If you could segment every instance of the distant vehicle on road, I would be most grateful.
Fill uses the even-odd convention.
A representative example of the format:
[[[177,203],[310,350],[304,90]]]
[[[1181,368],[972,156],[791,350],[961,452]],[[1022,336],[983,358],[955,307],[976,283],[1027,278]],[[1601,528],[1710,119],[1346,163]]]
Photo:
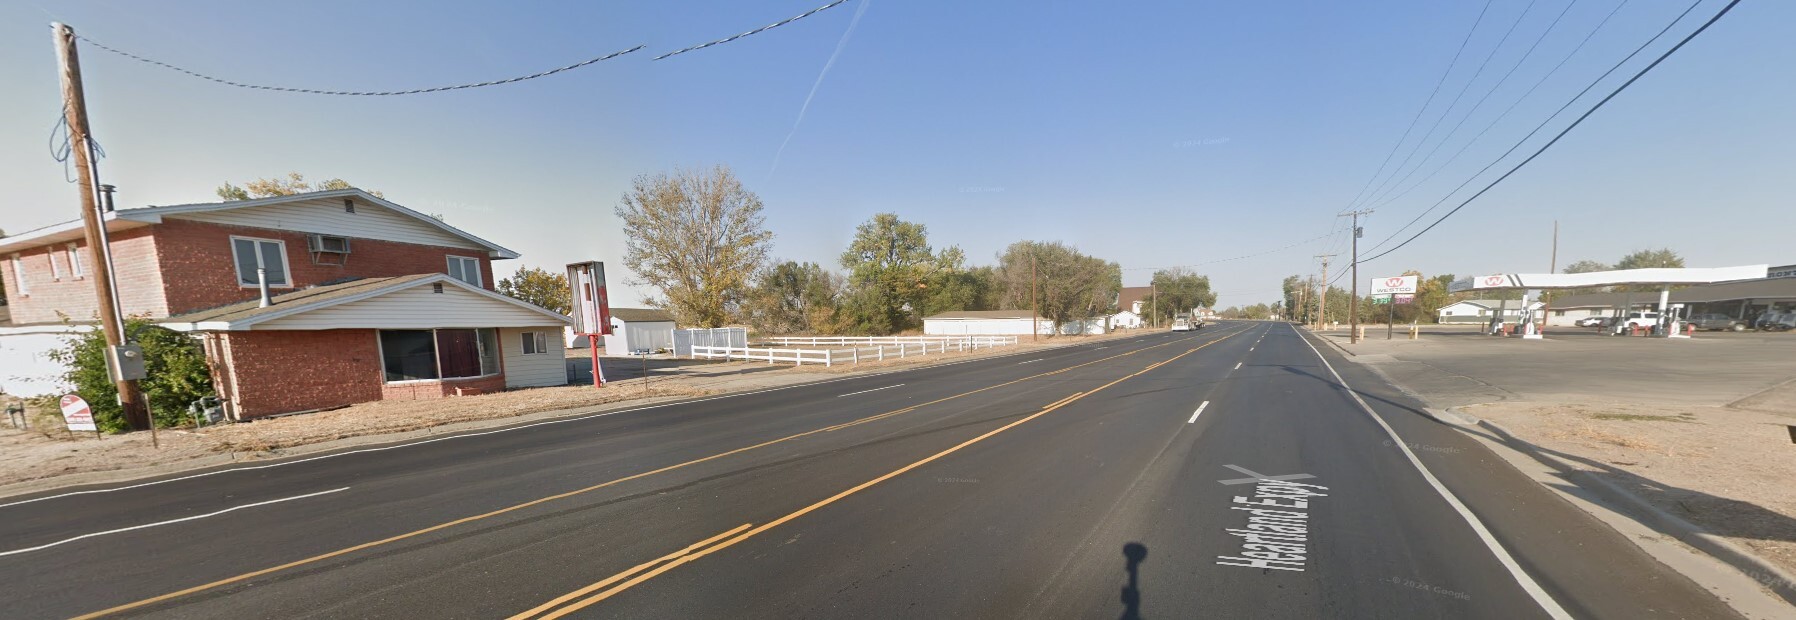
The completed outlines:
[[[1191,331],[1194,329],[1191,324],[1189,319],[1180,317],[1182,318],[1175,318],[1170,331],[1178,332]]]
[[[1587,317],[1576,320],[1575,325],[1581,327],[1606,327],[1613,323],[1613,317]]]
[[[1690,316],[1686,321],[1698,330],[1729,331],[1743,331],[1747,329],[1745,322],[1719,313],[1704,313]]]

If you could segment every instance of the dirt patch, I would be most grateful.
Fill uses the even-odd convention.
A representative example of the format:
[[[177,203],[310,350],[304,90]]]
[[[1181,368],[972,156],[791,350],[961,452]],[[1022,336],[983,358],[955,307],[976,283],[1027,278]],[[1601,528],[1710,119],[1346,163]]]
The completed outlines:
[[[507,418],[545,411],[564,410],[649,397],[690,397],[708,394],[708,390],[672,382],[642,388],[597,390],[587,386],[548,387],[481,395],[411,401],[377,401],[329,411],[198,429],[161,429],[156,435],[161,447],[153,447],[149,432],[97,437],[91,433],[68,434],[59,429],[46,432],[7,429],[0,432],[0,485],[86,472],[119,470],[167,464],[228,453],[235,460],[270,458],[283,449],[353,437],[397,433],[463,422]]]
[[[1788,570],[1796,571],[1796,488],[1788,483],[1796,477],[1796,448],[1786,426],[1790,417],[1718,407],[1507,402],[1463,407],[1463,412],[1493,421],[1518,437],[1574,463],[1576,467],[1632,492],[1664,510],[1729,539]]]

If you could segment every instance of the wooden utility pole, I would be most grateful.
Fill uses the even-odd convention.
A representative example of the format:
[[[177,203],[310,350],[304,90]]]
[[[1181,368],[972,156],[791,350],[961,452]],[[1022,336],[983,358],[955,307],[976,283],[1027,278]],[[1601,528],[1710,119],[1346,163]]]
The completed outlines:
[[[1356,343],[1360,340],[1357,328],[1359,323],[1357,311],[1358,297],[1357,293],[1358,275],[1358,257],[1357,248],[1359,238],[1364,234],[1358,223],[1359,216],[1370,214],[1373,210],[1368,209],[1353,211],[1343,215],[1352,217],[1352,255],[1351,272],[1352,284],[1350,302],[1350,343]]]
[[[1039,335],[1039,313],[1037,276],[1038,276],[1036,259],[1033,253],[1031,255],[1031,288],[1032,310],[1032,341],[1038,341]]]
[[[1328,254],[1326,255],[1316,255],[1315,258],[1321,259],[1322,267],[1322,272],[1319,280],[1320,284],[1318,317],[1316,324],[1317,329],[1322,329],[1326,321],[1326,293],[1329,286],[1328,279],[1328,269],[1329,259],[1336,255]]]
[[[124,320],[118,304],[113,279],[110,248],[96,200],[98,182],[91,159],[91,141],[74,33],[68,25],[53,22],[52,29],[60,66],[61,84],[70,148],[80,182],[81,210],[86,242],[95,259],[91,268],[103,334],[109,349],[124,344]],[[151,422],[145,398],[135,380],[120,380],[115,383],[120,405],[127,423],[132,430],[151,430]]]

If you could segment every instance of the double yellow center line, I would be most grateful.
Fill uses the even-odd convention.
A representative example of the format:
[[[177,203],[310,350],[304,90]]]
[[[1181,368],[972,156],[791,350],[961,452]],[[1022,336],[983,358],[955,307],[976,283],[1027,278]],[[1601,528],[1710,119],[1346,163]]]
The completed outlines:
[[[648,471],[474,515],[282,564],[202,584],[78,616],[74,620],[88,620],[160,603],[185,596],[243,582],[274,573],[409,539],[461,525],[588,493],[627,482],[711,461],[824,432],[828,432],[901,414],[923,407],[1031,380],[1040,378],[1174,344],[1189,338],[1181,338],[1049,372],[1040,373],[1022,378],[847,422],[803,432]]]
[[[1066,406],[1083,398],[1163,366],[1242,332],[1237,331],[1189,350],[1088,391],[1076,393],[1045,406],[1039,411],[982,434],[949,448],[862,483],[767,523],[751,529],[749,524],[742,525],[689,546],[683,549],[606,578],[513,616],[508,620],[550,620],[564,616],[602,601],[645,581],[675,568],[731,546],[880,483],[920,467]],[[711,544],[724,537],[730,537],[722,543]]]

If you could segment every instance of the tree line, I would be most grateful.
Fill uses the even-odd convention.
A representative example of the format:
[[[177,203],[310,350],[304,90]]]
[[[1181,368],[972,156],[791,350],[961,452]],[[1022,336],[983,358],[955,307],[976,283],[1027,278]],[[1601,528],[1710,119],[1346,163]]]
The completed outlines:
[[[765,228],[765,204],[724,166],[703,170],[683,170],[638,176],[615,210],[623,225],[626,242],[623,262],[636,276],[629,283],[654,290],[646,304],[669,311],[681,326],[701,327],[746,324],[763,333],[884,335],[920,328],[924,317],[952,310],[1024,310],[1038,306],[1040,317],[1058,323],[1114,314],[1122,279],[1121,266],[1059,241],[1021,240],[1008,245],[987,264],[973,265],[959,246],[933,246],[926,225],[883,212],[860,224],[848,245],[832,264],[772,258],[773,233]],[[1168,269],[1153,275],[1163,316],[1215,302],[1208,278],[1184,269]],[[500,292],[566,312],[566,276],[527,267],[496,284]]]

